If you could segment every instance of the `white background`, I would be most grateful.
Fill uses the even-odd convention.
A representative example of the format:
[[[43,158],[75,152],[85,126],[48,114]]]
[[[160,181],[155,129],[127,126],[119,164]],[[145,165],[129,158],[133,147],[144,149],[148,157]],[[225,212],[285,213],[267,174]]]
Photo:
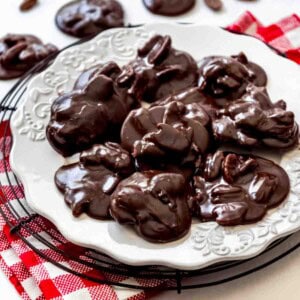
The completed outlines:
[[[215,287],[185,292],[181,295],[176,295],[176,293],[163,293],[156,297],[156,299],[191,299],[212,300],[216,299],[229,300],[252,299],[250,300],[265,299],[282,299],[287,298],[292,300],[296,300],[300,299],[300,290],[299,286],[300,274],[300,249],[288,257],[264,270],[242,279]],[[142,0],[119,0],[123,5],[125,9],[127,22],[133,24],[141,24],[147,22],[161,21],[174,22],[195,22],[205,24],[212,24],[221,26],[225,26],[234,21],[244,10],[249,10],[261,20],[266,25],[276,21],[292,13],[296,13],[300,16],[300,0],[258,0],[253,2],[233,0],[223,0],[226,9],[219,13],[213,13],[204,5],[203,0],[197,0],[197,5],[193,11],[181,17],[172,18],[155,16],[146,11],[142,4]],[[2,0],[0,8],[0,37],[7,33],[28,33],[35,34],[41,38],[46,42],[52,42],[61,48],[76,40],[61,33],[57,30],[54,24],[54,17],[55,13],[60,6],[69,1],[61,0],[40,0],[40,5],[31,11],[26,13],[19,13],[18,6],[21,0]],[[11,300],[20,299],[12,286],[0,269],[0,299]],[[0,97],[2,98],[15,81],[9,81],[7,82],[0,82]]]

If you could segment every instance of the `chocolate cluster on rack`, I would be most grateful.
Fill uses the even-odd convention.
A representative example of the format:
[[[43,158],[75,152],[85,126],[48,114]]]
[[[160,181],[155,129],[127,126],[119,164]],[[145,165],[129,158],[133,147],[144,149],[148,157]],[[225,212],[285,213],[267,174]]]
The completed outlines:
[[[76,82],[73,91],[59,97],[52,105],[51,119],[47,128],[47,136],[54,149],[65,156],[82,151],[79,162],[61,167],[56,173],[55,182],[76,217],[85,212],[93,218],[112,219],[119,223],[132,226],[140,236],[151,242],[170,242],[181,238],[189,232],[193,217],[202,222],[213,221],[225,226],[246,224],[260,221],[269,209],[279,205],[289,193],[289,179],[284,169],[270,160],[251,154],[241,154],[241,150],[270,149],[286,150],[298,144],[298,127],[293,113],[287,110],[284,100],[272,102],[267,92],[267,75],[260,66],[248,60],[245,54],[241,53],[235,56],[212,56],[203,58],[198,65],[191,55],[173,48],[170,37],[154,36],[138,51],[136,59],[121,68],[112,62],[94,67],[82,73]],[[220,146],[240,147],[235,151],[220,151]]]

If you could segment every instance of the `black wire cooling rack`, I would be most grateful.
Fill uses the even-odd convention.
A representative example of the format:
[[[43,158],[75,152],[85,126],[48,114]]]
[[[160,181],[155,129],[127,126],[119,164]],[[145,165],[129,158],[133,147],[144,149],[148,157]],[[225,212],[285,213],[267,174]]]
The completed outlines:
[[[21,185],[14,173],[12,179],[8,164],[4,162],[4,166],[8,188],[3,189],[0,198],[0,212],[8,225],[11,233],[17,236],[39,255],[46,260],[66,271],[81,277],[98,283],[119,286],[125,288],[151,290],[177,290],[179,294],[182,290],[207,287],[235,280],[264,268],[289,254],[300,246],[300,234],[291,235],[278,240],[269,246],[262,254],[250,259],[216,264],[202,269],[191,271],[184,271],[158,266],[147,266],[135,267],[122,264],[102,253],[89,249],[77,247],[78,251],[69,251],[70,247],[64,247],[69,244],[55,228],[47,226],[50,222],[34,213],[24,204],[25,195],[19,196]],[[39,64],[17,82],[0,103],[0,122],[6,120],[10,121],[26,90],[28,83],[32,77],[50,65],[57,54],[55,54]],[[53,256],[47,255],[47,251],[42,251],[36,247],[36,242],[42,243],[44,248],[51,249],[60,256],[81,266],[91,268],[97,272],[91,272],[95,275],[78,272],[57,261]],[[4,132],[1,152],[3,157],[7,157],[12,147],[12,141],[10,137],[9,121],[3,128]],[[126,284],[119,281],[120,276],[133,277],[138,279],[139,284]],[[164,283],[154,287],[147,284],[148,280]],[[8,199],[9,195],[13,195],[16,200],[13,206]],[[60,51],[86,41],[82,40]],[[33,237],[27,240],[28,235]],[[4,184],[0,181],[0,187]],[[46,232],[47,236],[40,232]],[[103,273],[106,279],[103,279]]]

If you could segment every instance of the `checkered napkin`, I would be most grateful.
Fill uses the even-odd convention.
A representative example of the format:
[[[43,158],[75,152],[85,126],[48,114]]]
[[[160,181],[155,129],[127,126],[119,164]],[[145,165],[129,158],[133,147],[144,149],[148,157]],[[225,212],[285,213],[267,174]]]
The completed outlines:
[[[143,290],[136,291],[105,285],[98,284],[69,273],[55,266],[38,255],[30,248],[18,236],[11,233],[9,227],[4,219],[0,216],[0,266],[23,299],[98,299],[105,300],[124,299],[139,300],[148,297]],[[300,18],[296,15],[290,16],[275,24],[265,27],[248,11],[233,24],[228,26],[228,30],[256,36],[291,59],[300,64]],[[20,229],[23,236],[43,255],[52,257],[55,261],[60,263],[76,272],[108,279],[119,282],[137,285],[159,286],[166,283],[162,281],[150,280],[146,281],[124,276],[116,276],[112,278],[105,274],[101,274],[93,268],[83,266],[58,254],[41,243],[23,229]],[[0,196],[8,200],[12,205],[17,207],[16,202],[16,197],[20,198],[22,203],[26,205],[22,188],[16,188],[16,195],[10,191],[7,180],[4,174],[7,165],[11,181],[15,182],[8,163],[8,157],[3,157],[0,152],[0,179],[1,185]],[[59,234],[48,221],[38,216],[38,222],[42,224],[42,228],[31,225],[32,229],[55,244],[55,235]],[[10,138],[3,140],[3,130],[8,123],[4,122],[0,126],[0,150],[4,144],[9,148]],[[83,249],[65,241],[62,250],[72,251],[80,254]],[[6,208],[1,204],[2,209]],[[57,247],[62,247],[60,243]]]
[[[260,39],[275,49],[280,53],[285,55],[288,58],[300,64],[300,17],[295,14],[285,18],[281,20],[277,23],[267,26],[262,25],[262,23],[258,20],[249,12],[247,11],[234,23],[226,28],[230,31],[237,32],[254,36]]]

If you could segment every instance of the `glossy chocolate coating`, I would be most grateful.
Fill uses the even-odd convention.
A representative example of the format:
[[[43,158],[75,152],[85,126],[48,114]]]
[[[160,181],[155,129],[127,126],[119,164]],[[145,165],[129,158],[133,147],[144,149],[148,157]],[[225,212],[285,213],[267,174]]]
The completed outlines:
[[[263,158],[252,155],[243,155],[218,151],[207,156],[199,175],[194,177],[193,184],[195,195],[190,198],[190,207],[194,216],[198,217],[203,221],[210,221],[214,220],[221,225],[235,225],[251,223],[261,220],[266,213],[268,209],[279,205],[287,196],[290,188],[289,179],[286,173],[282,168],[271,161]]]
[[[113,192],[125,173],[128,176],[131,169],[133,173],[133,168],[131,158],[129,154],[117,144],[113,143],[107,143],[104,145],[96,145],[91,149],[81,154],[80,162],[62,167],[55,173],[55,183],[58,188],[64,195],[65,202],[69,205],[72,210],[74,216],[78,216],[85,212],[91,217],[99,219],[106,219],[110,218],[109,210],[110,200],[110,196]]]
[[[153,103],[152,107],[159,105],[165,105],[173,101],[177,101],[185,105],[193,103],[196,103],[204,109],[210,117],[212,121],[212,125],[213,139],[217,145],[228,144],[239,145],[249,147],[288,148],[298,143],[298,127],[292,112],[286,110],[286,105],[283,100],[273,103],[264,88],[248,85],[244,94],[241,99],[229,101],[221,108],[217,103],[216,99],[206,94],[199,88],[190,88],[157,102]]]
[[[151,108],[142,108],[132,111],[124,122],[121,132],[121,143],[124,148],[133,154],[139,164],[139,167],[149,164],[152,168],[165,169],[170,170],[170,164],[183,168],[190,164],[194,165],[194,162],[199,154],[205,153],[209,145],[210,136],[206,127],[211,120],[203,108],[195,103],[187,105],[177,102],[172,102],[164,106],[158,106]]]
[[[270,99],[265,90],[255,87],[251,87],[241,100],[230,103],[222,109],[216,112],[216,116],[213,118],[212,125],[213,132],[215,139],[218,143],[231,143],[249,147],[255,147],[288,148],[298,143],[298,126],[295,120],[294,115],[291,111],[286,111],[286,106],[283,100],[273,104]]]
[[[105,64],[100,64],[90,68],[81,73],[74,85],[74,90],[81,90],[85,88],[91,79],[92,79],[102,74],[104,74],[109,77],[114,81],[117,79],[120,74],[120,70],[121,71],[119,67],[116,63],[112,62],[109,62]]]
[[[257,86],[265,86],[267,83],[267,76],[264,70],[258,65],[248,61],[247,57],[242,52],[238,55],[229,57],[225,56],[214,56],[206,57],[201,60],[199,70],[200,74],[199,81],[199,86],[204,93],[214,98],[217,105],[221,107],[227,104],[229,100],[235,100],[240,98],[246,91],[247,86],[251,83]]]
[[[174,94],[167,97],[159,100],[153,103],[152,103],[150,107],[161,106],[163,106],[175,101],[179,102],[185,105],[195,104],[205,110],[209,116],[215,116],[215,112],[220,109],[219,108],[215,103],[215,99],[205,93],[198,87],[192,87]]]
[[[112,0],[82,0],[71,2],[63,6],[56,14],[56,23],[59,29],[65,33],[79,38],[87,37],[99,33],[109,28],[122,27],[124,26],[124,13],[122,7],[118,1]]]
[[[36,65],[38,63],[50,55],[58,51],[58,50],[54,45],[50,44],[43,44],[41,40],[36,37],[31,35],[12,34],[8,34],[0,39],[0,79],[10,79],[19,77]]]
[[[118,186],[112,196],[110,211],[113,218],[121,224],[133,225],[138,233],[144,238],[152,242],[158,242],[162,243],[174,241],[184,236],[189,231],[191,224],[191,216],[187,202],[188,196],[188,188],[185,180],[182,175],[173,173],[163,173],[155,171],[148,171],[150,172],[135,173],[130,177],[122,181]]]
[[[114,79],[120,70],[115,63],[108,63],[97,70],[87,79],[85,74],[78,79],[76,86],[83,88],[63,95],[56,99],[52,105],[51,110],[51,118],[47,128],[47,137],[53,148],[64,156],[68,156],[88,148],[95,144],[107,140],[118,140],[120,128],[129,111],[138,105],[128,93],[126,89],[119,87]]]
[[[194,7],[196,0],[143,0],[143,2],[146,8],[150,11],[155,14],[170,16],[174,16],[178,15],[183,14],[190,10]]]
[[[129,87],[129,94],[131,94],[137,99],[141,101],[152,102],[170,95],[186,88],[197,85],[198,75],[197,65],[194,59],[187,53],[172,48],[171,39],[169,36],[161,36],[157,35],[150,39],[138,52],[137,58],[124,67],[123,71],[118,80],[121,85]]]

